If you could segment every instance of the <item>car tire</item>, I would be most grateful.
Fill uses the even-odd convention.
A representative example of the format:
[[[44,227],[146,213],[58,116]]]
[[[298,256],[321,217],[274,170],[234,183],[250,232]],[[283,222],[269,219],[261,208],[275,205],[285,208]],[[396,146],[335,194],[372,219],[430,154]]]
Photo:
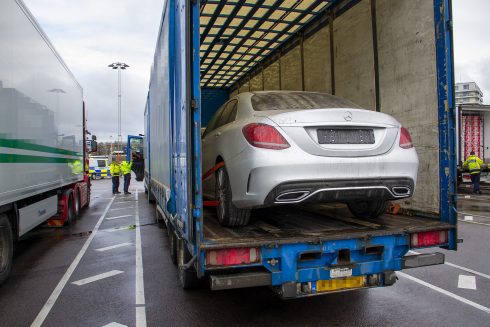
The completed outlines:
[[[355,202],[348,203],[348,207],[350,211],[356,218],[367,219],[373,219],[378,217],[386,212],[387,206],[387,202],[383,200],[373,200],[375,201]]]
[[[0,215],[0,286],[5,282],[9,275],[12,267],[13,257],[13,233],[10,221],[6,215]]]
[[[197,276],[197,273],[194,267],[189,267],[188,269],[184,269],[184,265],[189,262],[192,258],[192,256],[188,250],[184,240],[176,238],[177,242],[177,254],[179,274],[179,280],[182,288],[187,290],[194,289],[198,288],[200,284],[200,280]]]
[[[232,191],[228,175],[226,169],[223,167],[216,172],[216,199],[218,200],[217,213],[218,221],[222,226],[233,227],[245,226],[249,224],[250,221],[251,209],[241,209],[236,207],[232,202]]]
[[[92,173],[91,175],[91,179],[94,180],[96,179],[96,173]]]

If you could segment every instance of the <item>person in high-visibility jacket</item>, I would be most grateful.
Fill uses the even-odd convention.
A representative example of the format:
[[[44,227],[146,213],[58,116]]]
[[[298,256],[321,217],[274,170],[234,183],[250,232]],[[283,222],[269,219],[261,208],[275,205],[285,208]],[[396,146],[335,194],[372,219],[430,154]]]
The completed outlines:
[[[125,159],[124,161],[121,162],[121,170],[123,175],[124,181],[124,194],[132,194],[129,192],[129,188],[131,176],[132,161],[128,163]]]
[[[467,159],[463,164],[463,167],[467,167],[469,170],[471,178],[471,180],[473,184],[473,193],[478,194],[482,194],[481,190],[480,189],[480,175],[482,167],[484,163],[478,156],[476,156],[474,151],[470,151],[470,155]]]
[[[119,163],[117,162],[115,158],[114,157],[110,166],[110,169],[112,177],[112,193],[115,194],[120,194],[119,189],[119,182],[121,171],[121,167]]]

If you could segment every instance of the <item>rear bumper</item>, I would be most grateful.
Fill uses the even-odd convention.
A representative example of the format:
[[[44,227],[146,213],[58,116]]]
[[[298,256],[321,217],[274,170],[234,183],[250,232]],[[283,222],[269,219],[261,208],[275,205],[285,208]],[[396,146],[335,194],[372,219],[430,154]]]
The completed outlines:
[[[405,198],[412,196],[414,188],[414,181],[408,178],[390,178],[388,179],[343,180],[327,181],[309,181],[284,183],[277,186],[268,194],[264,202],[265,205],[283,204],[292,203],[306,203],[310,202],[314,203],[327,202],[346,202],[355,201],[360,199],[371,200],[395,200]]]
[[[308,182],[315,192],[327,185],[335,185],[335,187],[347,187],[341,183],[359,184],[359,187],[374,186],[375,191],[363,192],[358,190],[334,194],[330,193],[320,196],[319,200],[324,201],[343,201],[339,198],[347,197],[348,199],[359,200],[365,199],[366,194],[386,199],[401,198],[411,196],[417,179],[418,159],[415,149],[403,149],[394,146],[392,150],[382,155],[367,157],[329,157],[313,155],[305,152],[296,146],[283,150],[258,149],[248,145],[245,150],[231,159],[225,159],[226,166],[232,189],[233,203],[240,208],[253,208],[275,204],[268,196],[277,189],[290,185]],[[379,185],[378,181],[384,181],[390,187],[391,180],[408,182],[411,190],[410,194],[398,197],[390,193],[389,187],[386,193],[379,189],[386,189],[384,185]]]

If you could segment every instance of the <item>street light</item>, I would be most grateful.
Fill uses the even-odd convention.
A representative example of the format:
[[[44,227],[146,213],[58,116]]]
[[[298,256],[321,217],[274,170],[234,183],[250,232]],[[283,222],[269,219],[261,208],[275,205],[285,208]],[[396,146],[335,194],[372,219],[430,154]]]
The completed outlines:
[[[121,123],[121,70],[124,70],[130,66],[125,63],[117,62],[108,65],[108,67],[118,70],[118,140],[117,140],[121,147],[122,147]]]

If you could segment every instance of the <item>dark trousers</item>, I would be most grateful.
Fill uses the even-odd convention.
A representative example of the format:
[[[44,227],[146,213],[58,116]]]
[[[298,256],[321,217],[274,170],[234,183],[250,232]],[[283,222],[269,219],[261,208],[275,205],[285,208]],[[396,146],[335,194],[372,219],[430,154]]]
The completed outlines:
[[[125,174],[124,177],[124,192],[127,193],[129,192],[129,188],[131,176],[131,174]]]
[[[473,184],[473,192],[476,193],[480,192],[480,173],[470,174],[471,178],[471,180]]]
[[[117,192],[119,192],[119,176],[113,176],[112,179],[112,193],[115,194]]]

